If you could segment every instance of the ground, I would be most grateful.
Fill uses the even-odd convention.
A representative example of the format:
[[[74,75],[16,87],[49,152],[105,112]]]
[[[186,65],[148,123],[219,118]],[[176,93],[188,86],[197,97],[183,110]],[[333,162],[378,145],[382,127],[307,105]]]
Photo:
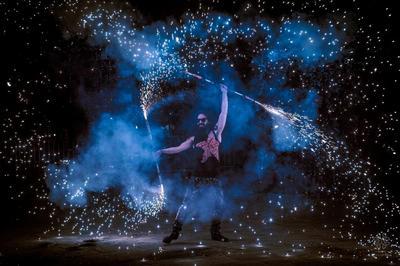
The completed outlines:
[[[327,221],[318,220],[315,216],[299,215],[282,219],[272,223],[260,223],[257,219],[232,221],[228,220],[223,223],[223,234],[232,240],[228,243],[223,243],[210,240],[209,225],[195,221],[185,225],[180,238],[167,246],[161,242],[162,238],[169,233],[171,224],[162,222],[157,229],[157,221],[153,221],[140,227],[129,236],[122,236],[111,233],[98,237],[87,235],[76,236],[71,234],[65,234],[61,236],[51,235],[44,236],[39,233],[39,228],[34,229],[27,226],[2,233],[0,248],[0,264],[5,265],[141,265],[300,265],[393,265],[400,264],[399,258],[392,257],[382,254],[374,254],[361,247],[353,240],[342,240],[328,232],[331,225],[323,225]]]

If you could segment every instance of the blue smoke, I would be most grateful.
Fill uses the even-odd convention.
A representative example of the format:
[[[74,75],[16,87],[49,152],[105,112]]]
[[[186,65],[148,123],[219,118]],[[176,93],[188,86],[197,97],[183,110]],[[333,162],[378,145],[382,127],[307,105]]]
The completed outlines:
[[[165,100],[151,101],[151,111],[162,108],[173,102],[181,102],[186,98],[180,90],[176,93],[162,92],[161,85],[177,86],[178,82],[189,78],[182,72],[187,69],[217,82],[224,83],[230,88],[288,111],[304,115],[315,122],[318,117],[318,94],[314,88],[291,88],[286,85],[288,71],[295,61],[301,71],[310,71],[341,58],[341,35],[332,27],[319,26],[302,20],[287,21],[278,27],[263,18],[257,18],[238,21],[225,14],[212,13],[206,18],[183,17],[182,22],[162,21],[138,28],[128,19],[115,19],[98,10],[83,15],[84,26],[81,32],[90,31],[89,42],[93,45],[103,47],[104,56],[115,60],[120,80],[113,99],[94,123],[87,143],[78,156],[67,166],[50,165],[48,183],[51,192],[51,200],[63,206],[74,205],[84,207],[88,201],[88,194],[92,192],[103,192],[111,188],[117,188],[138,206],[154,188],[154,162],[151,155],[154,147],[165,147],[163,133],[156,134],[155,141],[151,144],[144,123],[139,88],[133,84],[136,80],[149,87],[145,93],[164,96]],[[296,152],[308,146],[293,128],[287,127],[287,121],[265,117],[260,121],[256,114],[263,110],[241,98],[230,95],[228,120],[223,135],[222,151],[226,153],[242,152],[247,154],[243,159],[242,172],[226,173],[223,179],[226,205],[225,216],[234,215],[238,200],[248,199],[254,196],[254,183],[262,181],[268,188],[264,195],[268,202],[272,202],[279,207],[285,204],[296,208],[303,201],[301,193],[308,185],[302,172],[289,163],[276,162],[282,152]],[[199,81],[195,83],[195,97],[188,102],[193,111],[181,121],[181,128],[189,135],[178,141],[183,141],[193,132],[193,113],[206,109],[218,115],[220,103],[220,93],[216,86]],[[245,41],[250,46],[261,40],[267,48],[263,51],[248,51],[248,62],[256,71],[245,77],[228,57],[233,58],[238,40]],[[168,200],[167,209],[175,213],[185,190],[185,185],[179,181],[178,174],[172,174],[164,181]],[[202,221],[212,216],[204,207],[212,205],[214,191],[210,190],[193,206]],[[97,98],[86,94],[84,104],[96,104]],[[288,178],[293,181],[285,187]]]
[[[325,28],[298,20],[296,21],[287,21],[280,27],[278,36],[271,45],[271,49],[265,54],[267,60],[274,62],[285,60],[289,58],[298,60],[303,67],[315,67],[320,62],[331,62],[337,59],[341,53],[341,44],[340,37],[333,25]]]
[[[88,201],[88,194],[92,192],[105,192],[109,189],[119,189],[122,195],[126,195],[131,200],[138,205],[144,200],[146,200],[146,192],[153,190],[151,176],[154,176],[154,172],[145,162],[152,162],[152,148],[149,138],[132,123],[132,118],[125,114],[117,115],[113,115],[105,113],[99,119],[91,129],[90,140],[82,150],[79,156],[65,165],[59,166],[53,165],[49,166],[50,175],[48,179],[48,185],[51,190],[50,199],[55,202],[60,203],[61,206],[72,207],[82,207],[86,205]]]

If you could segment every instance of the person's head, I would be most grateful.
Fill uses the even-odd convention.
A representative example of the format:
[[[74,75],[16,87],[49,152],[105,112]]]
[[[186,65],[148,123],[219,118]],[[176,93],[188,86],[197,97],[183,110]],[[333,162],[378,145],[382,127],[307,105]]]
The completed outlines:
[[[209,125],[209,121],[207,115],[205,113],[201,112],[202,113],[198,113],[197,118],[197,126],[200,128],[205,128]]]

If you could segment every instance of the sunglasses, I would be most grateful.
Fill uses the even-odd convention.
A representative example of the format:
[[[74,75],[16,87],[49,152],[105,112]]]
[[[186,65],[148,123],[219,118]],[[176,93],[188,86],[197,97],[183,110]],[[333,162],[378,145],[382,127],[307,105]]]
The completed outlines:
[[[200,121],[198,122],[206,122],[207,118],[201,118],[196,120]]]

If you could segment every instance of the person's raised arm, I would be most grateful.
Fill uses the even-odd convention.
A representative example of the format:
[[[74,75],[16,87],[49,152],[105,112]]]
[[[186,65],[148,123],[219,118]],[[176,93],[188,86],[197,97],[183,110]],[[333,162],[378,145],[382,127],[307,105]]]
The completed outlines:
[[[228,110],[228,104],[227,87],[226,85],[220,84],[220,89],[222,93],[221,110],[217,123],[217,133],[219,140],[220,142],[221,140],[221,135],[224,129],[226,122]]]
[[[194,139],[194,137],[192,136],[180,144],[179,146],[162,149],[156,151],[156,158],[157,158],[162,154],[176,154],[186,150],[190,148]]]

